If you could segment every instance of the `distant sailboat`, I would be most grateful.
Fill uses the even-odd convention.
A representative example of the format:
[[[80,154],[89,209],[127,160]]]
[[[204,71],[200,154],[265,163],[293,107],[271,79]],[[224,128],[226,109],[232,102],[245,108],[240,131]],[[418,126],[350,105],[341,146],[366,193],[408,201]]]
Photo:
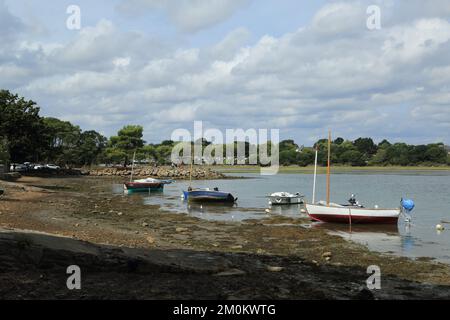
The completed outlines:
[[[173,180],[163,180],[151,178],[141,179],[137,180],[133,180],[134,172],[134,167],[136,152],[134,152],[133,159],[131,175],[130,177],[130,181],[123,184],[124,189],[125,193],[129,194],[139,192],[163,191],[164,185],[169,184],[173,182]]]
[[[128,182],[124,183],[124,189],[126,193],[144,192],[155,191],[163,191],[164,187],[164,185],[169,184],[173,182],[172,180],[163,180],[151,178],[147,178],[145,179],[141,179]]]
[[[315,204],[315,186],[317,170],[317,149],[316,151],[316,155],[313,192],[313,200],[311,204],[305,204],[308,215],[314,220],[323,222],[357,224],[396,224],[402,211],[402,207],[391,209],[381,209],[377,207],[373,208],[365,208],[357,202],[353,195],[349,201],[349,204],[342,205],[333,203],[330,202],[330,165],[331,143],[331,132],[329,132],[328,143],[327,179],[327,200]],[[408,203],[402,200],[402,205],[405,210],[411,210],[414,206],[413,202],[407,199]]]

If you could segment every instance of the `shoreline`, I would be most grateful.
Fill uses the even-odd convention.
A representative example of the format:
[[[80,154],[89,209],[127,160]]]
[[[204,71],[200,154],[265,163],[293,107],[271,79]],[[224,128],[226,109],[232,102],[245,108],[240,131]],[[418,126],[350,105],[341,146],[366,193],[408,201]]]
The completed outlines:
[[[300,283],[309,288],[322,287],[311,293],[315,298],[344,299],[361,298],[360,294],[367,278],[365,270],[370,265],[379,265],[383,275],[383,290],[371,294],[367,298],[442,298],[445,294],[450,297],[450,265],[431,261],[415,260],[373,252],[362,246],[329,234],[323,230],[302,227],[306,220],[275,216],[262,220],[246,220],[242,222],[222,222],[202,220],[188,215],[168,212],[156,205],[143,207],[137,205],[133,197],[112,194],[105,189],[105,179],[88,176],[68,179],[27,177],[19,179],[15,186],[6,186],[7,192],[6,197],[0,200],[0,229],[15,229],[17,233],[24,233],[20,230],[32,230],[89,242],[94,246],[101,245],[112,246],[118,250],[135,250],[171,252],[177,257],[183,252],[200,253],[199,259],[192,263],[190,271],[180,271],[177,275],[191,277],[192,271],[203,276],[190,279],[199,284],[214,280],[213,273],[201,269],[209,259],[226,259],[232,263],[216,273],[227,272],[226,276],[218,276],[222,282],[212,294],[212,298],[228,297],[243,298],[308,298],[296,288]],[[101,282],[92,291],[85,293],[89,296],[127,298],[126,293],[119,290],[120,285],[132,290],[127,283],[128,273],[118,272],[115,266],[103,273],[99,272],[95,275],[107,282],[103,290]],[[159,295],[149,292],[143,294],[142,298],[207,298],[207,289],[200,285],[196,297],[188,293],[186,285],[180,282],[175,294],[166,296],[174,287],[155,288],[164,292]],[[23,298],[32,298],[26,284],[12,280],[23,269],[18,260],[10,262],[8,271],[4,275],[11,287],[18,288]],[[149,274],[134,275],[148,280],[168,276],[171,280],[179,279],[174,275],[168,275],[156,271]],[[236,284],[247,285],[249,290],[254,290],[253,296],[249,293],[231,289]],[[117,271],[120,279],[116,283],[106,280],[107,274]],[[71,294],[63,288],[56,288],[62,298],[70,298]],[[36,273],[45,272],[47,277],[54,279],[36,264],[29,269]],[[32,276],[22,275],[20,279],[26,279],[35,285],[40,281]],[[264,272],[264,284],[254,277],[259,272]],[[267,285],[278,289],[264,296]],[[270,267],[281,267],[281,271],[266,271]],[[102,261],[107,258],[99,254],[95,259]],[[0,266],[5,268],[5,258],[1,257]],[[119,291],[108,292],[108,286],[112,286]],[[409,289],[396,289],[402,282],[401,286]],[[427,291],[430,285],[435,291]],[[54,254],[65,256],[60,251]]]
[[[434,167],[416,166],[405,167],[399,166],[367,166],[363,167],[343,166],[332,166],[331,169],[332,173],[336,174],[343,173],[392,173],[431,172],[448,172],[450,175],[450,166],[438,166]],[[222,165],[218,166],[210,166],[212,169],[222,173],[256,173],[260,171],[260,167],[253,165],[241,165],[231,166]],[[304,167],[296,166],[280,166],[278,173],[284,173],[313,174],[314,170],[314,166],[308,166]],[[317,174],[326,174],[326,167],[318,167]]]

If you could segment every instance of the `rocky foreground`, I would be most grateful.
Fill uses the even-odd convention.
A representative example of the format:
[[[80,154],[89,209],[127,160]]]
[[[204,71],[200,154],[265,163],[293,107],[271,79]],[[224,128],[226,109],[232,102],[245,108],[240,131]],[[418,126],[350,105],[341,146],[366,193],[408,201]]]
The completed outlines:
[[[121,248],[102,245],[97,245],[73,239],[26,231],[0,230],[0,298],[5,299],[204,299],[373,299],[378,298],[401,299],[444,299],[449,297],[449,288],[415,283],[388,276],[384,281],[385,286],[382,290],[370,291],[363,285],[367,275],[362,268],[348,268],[313,264],[296,257],[270,256],[241,253],[226,253],[179,249],[166,250]],[[79,266],[81,273],[81,290],[69,290],[66,284],[68,276],[67,268],[72,265]]]

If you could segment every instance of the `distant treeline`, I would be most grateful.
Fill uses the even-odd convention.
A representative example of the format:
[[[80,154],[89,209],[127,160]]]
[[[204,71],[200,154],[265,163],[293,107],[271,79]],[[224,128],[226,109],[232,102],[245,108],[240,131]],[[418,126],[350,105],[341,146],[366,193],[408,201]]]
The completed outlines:
[[[21,163],[25,162],[42,163],[53,163],[63,166],[82,166],[93,165],[102,163],[129,165],[135,152],[137,161],[153,164],[170,164],[172,148],[179,142],[167,140],[157,144],[147,144],[143,139],[143,126],[129,125],[123,127],[116,136],[108,138],[93,130],[85,131],[67,121],[63,121],[55,118],[43,117],[39,115],[40,109],[35,102],[26,100],[6,90],[0,90],[0,163]],[[377,166],[398,165],[402,166],[415,165],[446,165],[450,164],[447,148],[441,143],[422,145],[408,145],[404,143],[398,143],[392,144],[385,140],[376,145],[371,138],[360,138],[353,141],[338,138],[332,142],[332,154],[331,159],[333,164],[360,166],[372,165]],[[281,165],[293,165],[306,166],[314,163],[315,147],[319,150],[318,158],[319,164],[326,165],[327,157],[327,139],[318,140],[313,147],[301,147],[292,140],[285,140],[279,143],[279,157]],[[240,144],[245,144],[245,157],[249,157],[250,144],[246,142],[234,142],[234,150]],[[202,138],[201,145],[206,148],[211,143]],[[224,144],[223,150],[227,149]]]
[[[391,143],[385,140],[377,144],[370,138],[359,138],[353,141],[345,140],[342,138],[338,138],[331,143],[331,162],[334,164],[357,166],[420,166],[450,165],[450,159],[448,153],[448,148],[442,143],[437,143],[425,145],[409,145],[405,143]],[[285,140],[280,143],[280,163],[283,165],[295,165],[306,166],[314,163],[315,152],[314,148],[318,148],[318,163],[325,166],[327,162],[327,139],[322,139],[315,143],[314,147],[308,147],[302,148],[295,144],[293,140]]]

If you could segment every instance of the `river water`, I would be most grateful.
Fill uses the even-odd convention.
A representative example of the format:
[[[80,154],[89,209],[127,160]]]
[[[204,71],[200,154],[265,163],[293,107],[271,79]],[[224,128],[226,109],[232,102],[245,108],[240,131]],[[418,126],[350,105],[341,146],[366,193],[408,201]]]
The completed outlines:
[[[326,228],[330,233],[337,234],[345,238],[368,246],[371,250],[414,258],[421,257],[430,257],[442,262],[450,263],[450,224],[446,224],[450,219],[450,172],[418,171],[409,171],[405,172],[381,172],[333,174],[331,180],[331,201],[344,204],[352,193],[356,194],[358,201],[368,207],[378,206],[388,208],[399,207],[401,197],[414,199],[416,206],[412,214],[412,222],[407,225],[401,217],[398,226],[353,226],[350,232],[349,226],[318,223],[311,223],[312,228]],[[294,174],[290,173],[271,176],[261,176],[257,174],[241,174],[245,179],[235,179],[192,182],[193,187],[218,187],[222,191],[228,191],[238,198],[237,205],[229,207],[225,206],[197,205],[188,204],[181,199],[182,190],[187,188],[188,182],[181,181],[166,186],[163,193],[133,195],[149,205],[159,204],[163,210],[189,214],[203,219],[233,221],[241,221],[247,219],[259,219],[275,214],[296,217],[304,216],[299,205],[289,206],[273,206],[269,212],[265,211],[269,207],[266,195],[277,191],[300,192],[310,201],[312,193],[313,174]],[[317,177],[317,189],[316,200],[324,199],[326,178],[324,174]],[[440,223],[447,229],[439,233],[435,228]]]

